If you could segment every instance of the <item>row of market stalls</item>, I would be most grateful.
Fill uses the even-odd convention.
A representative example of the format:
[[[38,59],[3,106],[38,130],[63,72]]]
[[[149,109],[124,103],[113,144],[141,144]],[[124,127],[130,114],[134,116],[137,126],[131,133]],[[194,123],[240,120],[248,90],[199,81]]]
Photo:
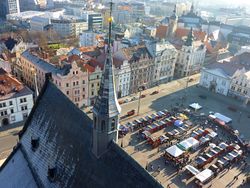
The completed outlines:
[[[163,128],[169,124],[173,122],[172,121],[170,118],[169,121],[159,121],[164,118],[169,118],[170,114],[168,111],[169,110],[164,109],[166,110],[159,111],[150,115],[137,119],[132,122],[127,122],[126,124],[120,125],[119,126],[119,135],[122,136],[126,135],[128,132],[132,132],[135,130],[141,129],[145,127],[145,131],[146,130],[150,132],[154,132]]]
[[[219,157],[219,156],[221,157],[217,159],[215,163],[207,163],[205,164],[210,164],[207,168],[203,169],[199,166],[194,166],[190,164],[185,166],[184,170],[185,169],[191,177],[194,177],[196,185],[200,187],[202,187],[216,176],[221,171],[226,167],[229,165],[232,165],[234,161],[240,160],[240,159],[242,155],[242,151],[238,145],[233,146],[228,145],[224,143],[221,143],[217,146],[213,146],[212,149],[214,153],[214,156]],[[203,158],[203,160],[208,160],[204,158]],[[220,153],[220,155],[216,154]],[[210,158],[213,156],[209,156]],[[196,159],[200,159],[199,157]]]

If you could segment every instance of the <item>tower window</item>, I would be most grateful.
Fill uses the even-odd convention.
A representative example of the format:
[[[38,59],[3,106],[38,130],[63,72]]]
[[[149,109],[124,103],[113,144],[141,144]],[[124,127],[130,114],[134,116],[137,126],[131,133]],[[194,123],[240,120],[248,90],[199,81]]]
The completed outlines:
[[[105,122],[106,121],[102,120],[101,125],[101,130],[104,131],[105,131]]]
[[[94,129],[96,129],[96,117],[94,117]]]
[[[111,125],[111,129],[112,131],[115,130],[115,119],[112,119]]]
[[[39,144],[39,139],[37,138],[32,138],[31,136],[31,146],[33,151],[34,151],[38,148]]]

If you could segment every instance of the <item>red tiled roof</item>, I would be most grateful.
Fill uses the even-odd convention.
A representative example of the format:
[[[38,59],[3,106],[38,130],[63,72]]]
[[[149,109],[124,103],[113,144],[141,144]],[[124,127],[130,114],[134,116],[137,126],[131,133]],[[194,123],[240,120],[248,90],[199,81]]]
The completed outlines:
[[[88,64],[84,64],[84,68],[90,73],[93,73],[95,70],[96,69],[92,66]]]
[[[79,56],[75,54],[72,55],[68,57],[68,62],[78,61],[81,60],[80,56]]]
[[[160,39],[162,39],[166,38],[167,30],[168,26],[163,25],[159,25],[161,26],[157,27],[156,32],[156,37]]]
[[[189,29],[179,28],[178,28],[175,33],[175,37],[182,39],[182,38],[187,36],[190,30]],[[200,31],[193,31],[194,33],[195,40],[199,40],[204,41],[206,38],[206,34],[207,36],[206,32]]]
[[[0,69],[0,100],[1,98],[1,94],[7,95],[8,94],[22,90],[24,87],[19,81],[12,77],[5,71],[1,68]],[[15,90],[15,91],[13,90],[14,88]]]
[[[85,47],[81,47],[78,49],[82,52],[88,52],[95,51],[96,50],[96,46],[89,46]]]

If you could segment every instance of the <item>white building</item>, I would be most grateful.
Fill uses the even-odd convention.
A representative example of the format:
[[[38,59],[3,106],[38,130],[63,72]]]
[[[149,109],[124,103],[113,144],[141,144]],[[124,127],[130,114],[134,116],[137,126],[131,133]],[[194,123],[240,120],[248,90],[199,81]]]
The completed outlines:
[[[92,46],[101,46],[101,43],[104,43],[103,34],[96,33],[92,31],[88,31],[80,33],[79,38],[79,46],[81,47],[85,46],[83,47]]]
[[[131,70],[130,65],[127,60],[124,60],[121,65],[116,62],[114,62],[115,68],[115,82],[116,90],[118,98],[126,96],[130,94],[130,84]]]
[[[180,78],[181,77],[185,77],[191,75],[200,71],[202,67],[205,60],[206,51],[206,47],[205,46],[202,42],[198,41],[193,41],[194,38],[192,28],[186,40],[186,41],[180,50],[178,50],[178,55],[175,68],[175,76]]]
[[[153,50],[155,57],[155,68],[154,83],[157,84],[161,83],[165,83],[172,80],[174,75],[175,63],[176,63],[177,55],[177,51],[173,45],[172,45],[168,42],[162,41],[153,45]]]
[[[250,73],[249,69],[248,71],[244,68],[242,69],[237,71],[234,75],[232,79],[231,84],[229,91],[229,95],[237,98],[244,101],[246,105],[249,102],[250,98]]]
[[[38,16],[33,16],[35,17],[31,18],[30,23],[30,30],[33,31],[43,31],[45,30],[45,26],[49,25],[50,24],[51,24],[50,18],[46,17]]]
[[[22,121],[28,116],[33,106],[33,94],[31,90],[24,86],[17,80],[12,77],[8,74],[2,69],[0,69],[0,126],[4,126],[10,124]]]
[[[212,68],[203,68],[201,71],[201,75],[199,85],[208,89],[211,91],[227,96],[230,86],[231,81],[231,77],[221,68],[220,68],[215,65],[213,69],[211,65],[210,67]]]
[[[55,18],[51,19],[51,23],[53,26],[53,30],[55,30],[59,35],[64,36],[77,36],[81,33],[88,30],[88,23],[83,19],[78,17],[65,15],[57,19],[58,18]]]
[[[222,63],[216,63],[208,65],[202,69],[201,74],[199,85],[209,89],[211,91],[222,94],[223,95],[228,95],[235,96],[240,99],[244,99],[249,96],[249,80],[250,70],[249,66],[246,65],[233,62],[226,62]]]

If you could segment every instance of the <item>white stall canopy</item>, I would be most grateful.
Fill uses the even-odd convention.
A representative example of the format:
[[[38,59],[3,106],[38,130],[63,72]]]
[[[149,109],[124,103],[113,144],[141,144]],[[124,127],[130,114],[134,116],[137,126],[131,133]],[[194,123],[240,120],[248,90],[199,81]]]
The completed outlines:
[[[178,157],[184,153],[184,151],[179,148],[175,145],[173,146],[172,146],[166,149],[165,151],[174,157]]]

